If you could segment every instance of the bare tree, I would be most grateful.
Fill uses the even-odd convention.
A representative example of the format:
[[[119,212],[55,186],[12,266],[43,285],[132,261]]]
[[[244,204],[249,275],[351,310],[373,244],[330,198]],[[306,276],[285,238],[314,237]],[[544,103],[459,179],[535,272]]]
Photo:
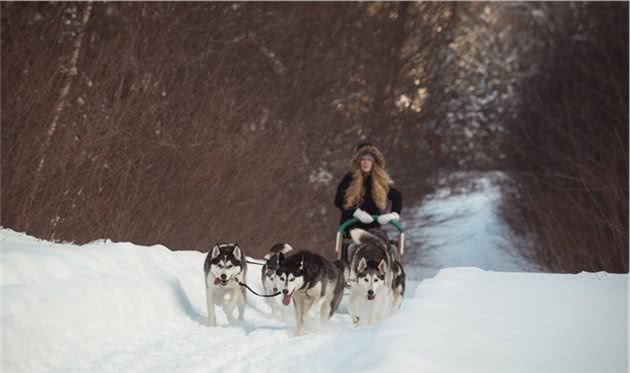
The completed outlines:
[[[67,97],[75,76],[78,74],[77,69],[77,61],[80,53],[86,26],[90,18],[92,7],[92,2],[87,2],[84,7],[83,15],[78,23],[72,26],[77,29],[71,33],[75,36],[72,48],[71,55],[67,64],[60,67],[65,77],[52,113],[52,119],[48,127],[44,141],[41,147],[41,154],[33,180],[33,185],[31,190],[24,205],[25,210],[21,214],[25,220],[23,224],[28,227],[33,200],[41,181],[41,171],[44,166],[46,158],[52,138],[57,128],[62,111],[67,102]],[[76,8],[70,6],[68,9],[74,19]],[[53,219],[53,230],[59,220]],[[69,24],[76,23],[69,20]],[[68,33],[68,30],[63,31]]]

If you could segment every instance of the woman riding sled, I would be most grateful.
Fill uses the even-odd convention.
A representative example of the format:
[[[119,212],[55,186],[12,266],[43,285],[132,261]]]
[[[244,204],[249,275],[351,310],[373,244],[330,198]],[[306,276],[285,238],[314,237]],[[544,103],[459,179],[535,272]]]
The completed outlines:
[[[361,228],[365,229],[376,228],[383,224],[388,224],[390,220],[399,220],[402,207],[402,193],[393,187],[393,183],[385,169],[385,159],[380,150],[370,143],[361,143],[355,149],[352,160],[352,171],[346,174],[338,185],[335,197],[335,204],[341,211],[341,219],[340,224],[352,218],[356,218],[360,221],[347,227],[346,234],[353,228]],[[388,200],[391,200],[391,212],[386,214]],[[342,254],[343,259],[347,261],[347,251],[344,247]],[[371,215],[378,215],[377,221]]]

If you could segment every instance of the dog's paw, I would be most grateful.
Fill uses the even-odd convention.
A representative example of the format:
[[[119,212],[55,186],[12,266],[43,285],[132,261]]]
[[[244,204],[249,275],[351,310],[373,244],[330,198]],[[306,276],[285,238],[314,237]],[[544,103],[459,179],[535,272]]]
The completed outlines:
[[[352,318],[353,325],[355,325],[355,326],[359,324],[360,320],[361,319],[357,316],[353,315]]]

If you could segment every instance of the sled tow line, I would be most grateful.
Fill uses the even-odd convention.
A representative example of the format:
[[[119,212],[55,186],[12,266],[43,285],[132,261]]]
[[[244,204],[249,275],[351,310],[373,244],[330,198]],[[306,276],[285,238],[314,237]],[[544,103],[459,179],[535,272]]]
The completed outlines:
[[[267,294],[269,295],[261,294],[257,293],[246,284],[242,282],[238,281],[238,284],[243,287],[247,288],[249,291],[255,295],[262,297],[274,297],[280,294],[281,294],[281,292],[277,292],[273,294]]]

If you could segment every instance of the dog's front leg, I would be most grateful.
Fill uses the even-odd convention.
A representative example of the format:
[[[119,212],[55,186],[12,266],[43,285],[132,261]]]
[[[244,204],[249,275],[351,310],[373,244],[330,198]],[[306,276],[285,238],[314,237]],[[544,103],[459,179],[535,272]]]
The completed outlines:
[[[266,298],[272,302],[270,302],[271,310],[271,314],[273,318],[279,319],[282,311],[280,307],[284,307],[280,303],[279,305],[275,297],[269,297],[271,298]]]
[[[305,333],[304,328],[304,297],[300,295],[294,295],[293,297],[296,319],[297,335],[302,337]]]
[[[319,297],[317,300],[312,302],[308,311],[307,316],[310,318],[314,318],[316,315],[321,314],[322,306],[325,300],[325,297]]]
[[[238,310],[239,314],[238,319],[239,321],[243,321],[244,319],[245,308],[246,302],[246,296],[245,289],[241,289],[240,298],[237,304],[238,306]]]
[[[270,306],[271,312],[271,316],[275,318],[278,317],[278,306],[279,306],[277,302],[276,297],[269,297],[265,298],[266,303]],[[269,291],[265,291],[265,295],[273,294]]]
[[[369,307],[369,312],[368,325],[371,325],[378,321],[382,319],[384,308],[387,301],[387,293],[384,291],[378,291],[375,295],[375,299],[368,301]]]
[[[393,315],[395,313],[393,312],[392,311],[394,304],[395,306],[396,301],[396,297],[393,291],[389,290],[388,293],[388,302],[386,310],[386,316],[389,317]]]
[[[290,312],[295,310],[295,306],[286,306],[281,303],[280,299],[273,299],[274,301],[272,305],[272,313],[273,317],[279,320],[290,321],[292,314]],[[279,296],[275,298],[280,298]],[[290,309],[293,308],[293,310]]]
[[[361,299],[360,297],[353,293],[352,292],[350,299],[350,311],[352,319],[353,325],[357,326],[358,325],[360,321],[360,316],[359,318],[360,313]]]
[[[382,320],[384,318],[384,314],[387,302],[388,302],[387,297],[387,293],[383,292],[379,292],[374,301],[372,301],[372,305],[369,322],[371,324],[378,321]]]
[[[229,292],[229,299],[224,305],[223,309],[227,317],[229,323],[231,324],[235,322],[235,319],[233,314],[237,303],[240,297],[240,289],[236,289]]]
[[[400,294],[395,294],[394,297],[394,299],[390,313],[390,315],[393,315],[399,311],[402,301],[402,296],[398,295]]]
[[[369,312],[368,325],[372,325],[373,324],[378,320],[378,316],[380,312],[381,303],[381,299],[377,298],[369,303],[370,307]]]
[[[385,292],[385,300],[382,306],[382,308],[381,319],[388,318],[392,314],[391,312],[394,301],[394,295],[392,291],[388,288]]]
[[[214,290],[207,286],[206,287],[207,304],[208,320],[208,325],[211,326],[216,326],[215,306],[214,297]]]

